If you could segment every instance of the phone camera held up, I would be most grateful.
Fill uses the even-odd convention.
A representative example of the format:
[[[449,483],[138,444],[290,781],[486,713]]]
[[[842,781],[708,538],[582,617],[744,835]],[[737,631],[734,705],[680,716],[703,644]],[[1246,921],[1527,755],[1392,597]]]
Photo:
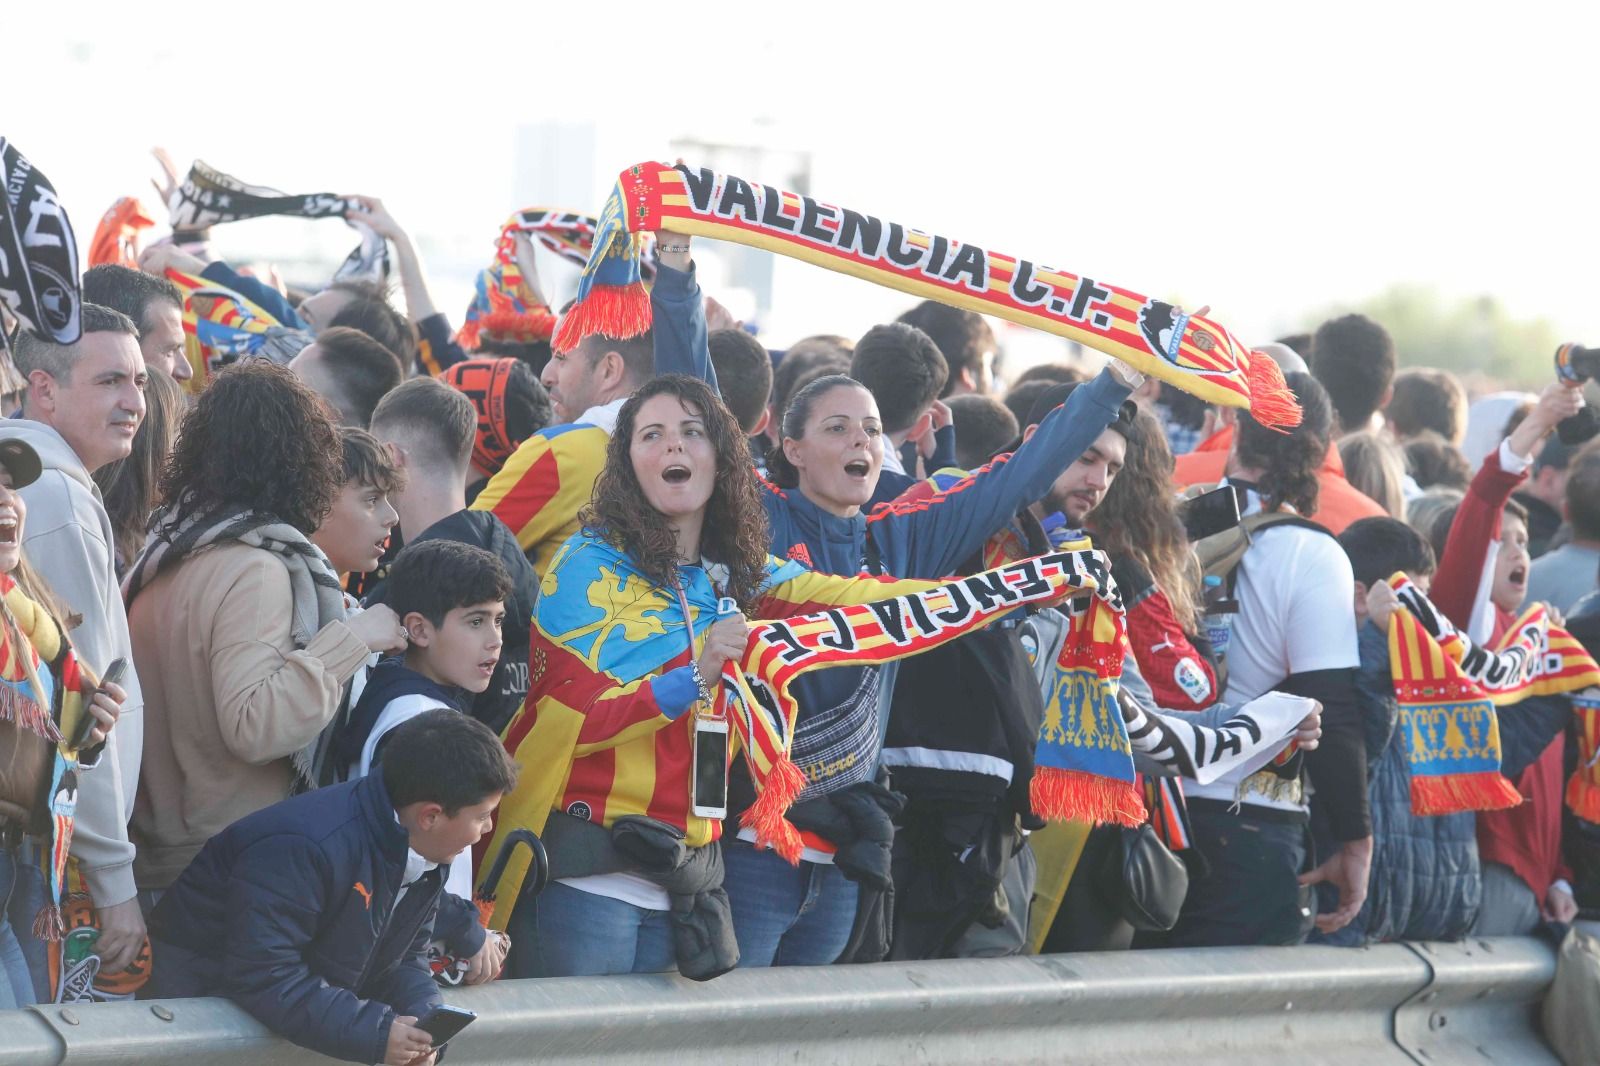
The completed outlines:
[[[1592,349],[1568,342],[1558,348],[1555,355],[1555,367],[1558,375],[1563,381],[1580,386],[1600,375],[1600,349]],[[1592,407],[1585,407],[1576,414],[1562,421],[1558,426],[1558,436],[1562,443],[1571,446],[1582,444],[1600,433],[1600,417]]]

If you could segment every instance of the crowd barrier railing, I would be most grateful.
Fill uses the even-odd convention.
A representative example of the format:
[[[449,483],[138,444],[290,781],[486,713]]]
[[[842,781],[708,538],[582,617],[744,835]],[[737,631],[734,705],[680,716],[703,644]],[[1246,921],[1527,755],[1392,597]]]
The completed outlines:
[[[1170,1062],[1198,1066],[1504,1063],[1525,1066],[1559,1064],[1539,1034],[1538,1006],[1555,973],[1554,951],[1532,938],[1393,945],[1352,951],[1325,947],[1200,949],[738,971],[699,985],[671,975],[501,982],[448,992],[446,1000],[480,1015],[450,1046],[447,1066],[486,1066],[536,1062],[601,1064],[684,1062],[697,1066],[760,1062],[805,1064]],[[0,1014],[0,1066],[94,1066],[139,1063],[269,1066],[327,1061],[276,1036],[226,1000],[206,999],[42,1007]]]

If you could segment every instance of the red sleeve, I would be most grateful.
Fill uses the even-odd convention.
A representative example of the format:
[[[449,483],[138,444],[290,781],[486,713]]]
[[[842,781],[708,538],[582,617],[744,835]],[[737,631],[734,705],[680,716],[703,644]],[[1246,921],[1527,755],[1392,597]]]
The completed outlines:
[[[1435,575],[1429,597],[1448,619],[1464,632],[1470,632],[1471,618],[1491,543],[1499,539],[1503,509],[1513,492],[1526,478],[1526,474],[1510,474],[1500,467],[1498,445],[1486,458],[1470,485],[1452,523],[1444,551]]]
[[[1149,685],[1159,708],[1181,711],[1199,711],[1212,706],[1218,697],[1216,678],[1211,664],[1195,648],[1176,618],[1169,600],[1159,588],[1155,588],[1126,613],[1127,636],[1140,671]]]

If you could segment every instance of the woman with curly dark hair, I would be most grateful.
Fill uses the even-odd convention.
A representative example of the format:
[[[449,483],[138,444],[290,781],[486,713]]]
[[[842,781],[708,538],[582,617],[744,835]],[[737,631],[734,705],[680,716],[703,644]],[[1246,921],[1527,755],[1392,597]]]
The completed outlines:
[[[678,964],[686,974],[706,978],[729,968],[739,958],[722,883],[721,803],[691,788],[692,776],[726,773],[726,723],[719,742],[706,740],[705,717],[725,660],[744,654],[750,617],[773,618],[919,591],[929,583],[825,576],[770,555],[759,485],[740,427],[713,390],[700,380],[670,374],[648,382],[622,406],[582,529],[559,549],[545,575],[535,613],[530,659],[530,701],[506,728],[505,743],[525,770],[501,809],[500,824],[539,831],[550,854],[554,883],[511,915],[513,976],[552,976],[660,971]],[[685,922],[698,924],[705,952],[692,957],[673,930]]]
[[[161,483],[164,504],[151,521],[150,533],[124,584],[136,667],[148,679],[143,767],[130,831],[138,846],[134,875],[142,892],[166,889],[211,836],[239,818],[284,799],[307,778],[310,749],[337,709],[346,686],[372,653],[403,647],[405,635],[394,612],[382,606],[348,618],[339,582],[325,556],[306,538],[330,509],[344,479],[338,431],[315,394],[284,367],[252,359],[221,372],[187,412]]]
[[[1124,598],[1128,641],[1143,676],[1150,685],[1159,707],[1198,712],[1214,704],[1219,695],[1208,651],[1196,648],[1199,630],[1199,565],[1177,512],[1178,498],[1173,476],[1175,463],[1159,421],[1141,410],[1132,419],[1124,463],[1102,499],[1084,522],[1098,545],[1112,557],[1114,577]]]

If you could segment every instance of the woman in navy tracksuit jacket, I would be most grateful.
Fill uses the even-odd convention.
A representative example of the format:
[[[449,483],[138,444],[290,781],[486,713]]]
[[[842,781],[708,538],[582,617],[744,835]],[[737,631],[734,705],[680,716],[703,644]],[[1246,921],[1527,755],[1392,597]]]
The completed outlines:
[[[812,499],[804,488],[766,488],[764,501],[771,527],[771,552],[831,574],[854,575],[869,569],[898,578],[938,579],[952,574],[1020,509],[1043,497],[1059,475],[1085,452],[1114,417],[1133,387],[1109,368],[1044,419],[1028,443],[943,493],[911,505],[881,507],[869,517],[858,508]],[[726,882],[743,965],[811,965],[832,963],[846,946],[855,916],[858,887],[831,862],[830,845],[845,843],[809,835],[805,861],[792,868],[776,854],[733,839],[736,820],[725,835]],[[875,777],[884,729],[879,712],[880,693],[892,692],[895,666],[877,668],[838,667],[798,678],[794,690],[801,708],[792,756],[810,781],[801,803],[853,788],[869,787]],[[683,372],[717,384],[707,347],[702,298],[692,275],[661,266],[652,294],[657,372]],[[871,496],[881,463],[858,420],[844,430],[854,435],[852,456],[868,456],[865,495]],[[809,390],[814,416],[821,415],[835,389]],[[730,800],[730,817],[739,813],[737,778]]]

